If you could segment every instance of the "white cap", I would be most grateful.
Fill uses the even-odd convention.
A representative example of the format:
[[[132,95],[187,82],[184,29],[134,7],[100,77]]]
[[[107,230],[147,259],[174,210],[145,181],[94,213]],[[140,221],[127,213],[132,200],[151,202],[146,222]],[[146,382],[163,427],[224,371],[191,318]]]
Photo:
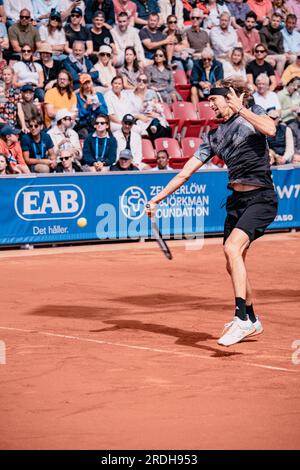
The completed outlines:
[[[55,118],[56,122],[60,121],[61,120],[66,117],[73,117],[72,113],[71,113],[65,108],[63,108],[56,113]]]

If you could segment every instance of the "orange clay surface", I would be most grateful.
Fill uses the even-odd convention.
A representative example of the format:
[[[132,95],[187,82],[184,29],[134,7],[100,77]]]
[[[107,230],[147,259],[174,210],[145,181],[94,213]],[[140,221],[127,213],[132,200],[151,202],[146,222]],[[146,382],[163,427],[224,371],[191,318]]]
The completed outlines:
[[[267,235],[253,244],[248,255],[248,265],[256,299],[255,306],[262,319],[265,333],[229,348],[218,347],[217,340],[224,323],[232,319],[233,301],[231,282],[225,270],[221,239],[206,240],[202,250],[187,250],[184,242],[169,242],[174,256],[174,261],[165,260],[155,242],[81,247],[44,248],[0,252],[1,274],[1,293],[0,344],[6,347],[6,365],[0,364],[1,384],[0,449],[277,449],[300,448],[300,233]]]

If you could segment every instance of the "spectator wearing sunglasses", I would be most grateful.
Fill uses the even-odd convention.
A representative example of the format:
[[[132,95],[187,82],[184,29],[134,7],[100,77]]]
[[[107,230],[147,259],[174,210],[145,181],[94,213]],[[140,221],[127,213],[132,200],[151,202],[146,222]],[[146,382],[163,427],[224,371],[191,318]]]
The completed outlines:
[[[70,21],[65,27],[66,41],[66,45],[65,52],[68,54],[72,54],[72,49],[74,41],[82,41],[85,43],[86,51],[86,55],[92,54],[93,50],[93,44],[90,30],[85,26],[82,25],[83,15],[82,8],[76,7],[71,10]]]
[[[82,172],[83,171],[81,167],[74,159],[74,155],[72,149],[68,149],[66,150],[62,150],[57,154],[58,160],[57,167],[56,165],[55,173],[67,173],[67,174],[71,173]]]
[[[54,145],[50,137],[43,129],[43,125],[42,120],[35,118],[29,121],[29,128],[30,132],[28,134],[24,134],[21,138],[21,146],[23,151],[23,155],[26,163],[32,172],[39,173],[49,173],[56,167],[56,156],[54,150]]]
[[[98,57],[98,62],[94,65],[94,69],[98,72],[101,79],[101,91],[104,93],[110,89],[111,89],[111,82],[116,75],[117,75],[116,70],[112,63],[112,50],[111,46],[107,45],[102,45],[99,50]]]
[[[39,33],[37,28],[32,25],[31,16],[31,12],[28,8],[24,8],[19,11],[19,18],[18,22],[9,27],[8,34],[9,38],[12,48],[15,53],[20,53],[22,49],[25,44],[29,45],[32,51],[34,51],[41,46],[41,41]],[[29,1],[25,4],[32,4]]]
[[[186,34],[187,41],[191,56],[195,59],[201,58],[201,55],[204,48],[208,46],[209,42],[209,37],[207,32],[201,26],[203,19],[203,15],[204,17],[203,11],[198,8],[196,8],[191,11],[190,15],[191,21],[191,27],[187,29]]]
[[[94,125],[95,131],[92,133],[85,139],[83,149],[83,163],[87,171],[96,172],[102,172],[109,171],[109,167],[116,161],[117,142],[110,130],[110,121],[108,116],[99,114],[95,120]]]
[[[265,59],[267,55],[267,51],[263,43],[258,43],[254,49],[254,53],[255,59],[249,63],[246,67],[247,81],[251,85],[255,91],[256,89],[255,83],[257,78],[260,74],[265,74],[269,77],[270,81],[270,91],[274,91],[276,89],[277,85],[274,69],[271,64],[268,63]]]
[[[140,134],[134,131],[133,127],[136,121],[132,114],[125,114],[122,120],[122,125],[121,129],[114,132],[113,134],[116,139],[117,143],[117,155],[119,156],[121,151],[126,149],[131,151],[132,156],[134,165],[140,167],[142,159],[142,142]]]
[[[192,86],[191,91],[191,101],[196,107],[200,99],[205,99],[209,96],[210,90],[215,82],[224,78],[224,71],[222,63],[214,58],[213,51],[208,47],[203,50],[202,59],[194,61],[194,64],[190,80]]]
[[[74,157],[78,160],[82,159],[82,150],[78,134],[75,130],[72,129],[73,121],[73,115],[67,109],[63,108],[56,113],[55,118],[55,124],[48,130],[48,134],[51,138],[54,145],[54,150],[56,154],[62,150],[71,148],[73,149]]]
[[[160,17],[163,24],[167,24],[167,20],[169,15],[174,15],[175,17],[176,15],[178,28],[182,29],[184,27],[183,8],[183,4],[181,0],[158,0],[158,4],[160,9]]]

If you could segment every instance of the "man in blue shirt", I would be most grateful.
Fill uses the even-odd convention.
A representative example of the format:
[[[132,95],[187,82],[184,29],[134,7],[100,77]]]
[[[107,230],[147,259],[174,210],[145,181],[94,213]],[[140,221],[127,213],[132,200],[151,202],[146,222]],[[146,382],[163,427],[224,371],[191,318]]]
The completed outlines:
[[[288,63],[295,62],[297,54],[300,52],[300,32],[296,28],[297,19],[296,15],[292,14],[288,14],[286,18],[285,26],[282,30],[284,50],[287,55],[288,53]]]
[[[21,144],[25,161],[30,168],[32,172],[39,173],[49,173],[56,167],[56,156],[54,150],[54,145],[50,137],[42,128],[42,121],[38,118],[32,118],[29,122],[30,133],[22,135]]]

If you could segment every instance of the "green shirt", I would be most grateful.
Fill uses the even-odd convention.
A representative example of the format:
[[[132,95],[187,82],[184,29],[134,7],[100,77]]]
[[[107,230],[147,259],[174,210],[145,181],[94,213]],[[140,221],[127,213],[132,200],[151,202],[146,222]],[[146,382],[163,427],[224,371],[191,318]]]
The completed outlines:
[[[30,45],[33,50],[35,49],[36,43],[37,42],[41,41],[39,33],[37,29],[30,24],[26,27],[25,28],[18,23],[16,23],[9,28],[8,32],[9,40],[12,41],[17,41],[21,47],[25,44],[26,44]]]

